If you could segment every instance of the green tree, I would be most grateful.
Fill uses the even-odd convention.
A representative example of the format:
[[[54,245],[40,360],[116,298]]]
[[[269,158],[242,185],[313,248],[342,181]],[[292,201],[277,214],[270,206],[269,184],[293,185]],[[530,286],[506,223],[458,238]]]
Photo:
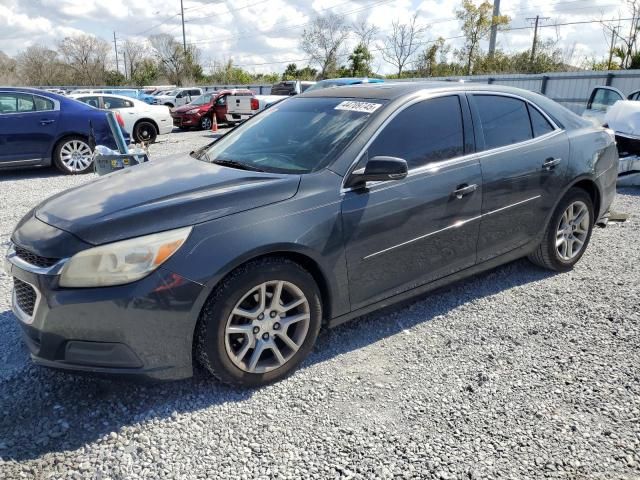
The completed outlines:
[[[371,62],[373,57],[366,45],[361,42],[355,48],[349,57],[350,64],[349,69],[350,76],[368,77],[371,73]]]
[[[132,83],[138,86],[150,85],[156,82],[160,74],[158,66],[156,62],[149,58],[147,58],[139,62],[131,80],[132,80]]]
[[[121,86],[126,84],[126,79],[122,73],[118,71],[114,70],[109,70],[104,73],[104,84],[111,86]]]
[[[461,9],[456,11],[456,16],[462,23],[462,31],[465,39],[464,47],[457,51],[458,56],[466,65],[466,75],[472,75],[474,62],[481,56],[480,46],[480,42],[488,37],[493,24],[499,26],[509,24],[510,20],[508,16],[504,15],[493,17],[493,4],[485,0],[477,7],[473,0],[463,0]]]
[[[298,71],[296,63],[292,63],[288,65],[287,66],[282,76],[282,80],[289,80],[298,79],[297,75]]]

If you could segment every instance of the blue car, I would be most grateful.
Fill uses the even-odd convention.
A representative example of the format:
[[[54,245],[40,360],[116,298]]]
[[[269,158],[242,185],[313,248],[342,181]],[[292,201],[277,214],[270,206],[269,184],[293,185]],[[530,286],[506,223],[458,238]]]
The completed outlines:
[[[327,88],[338,86],[344,86],[360,84],[367,83],[383,83],[385,80],[377,78],[357,77],[344,77],[342,78],[328,79],[319,81],[304,91],[308,92],[317,90]]]
[[[90,121],[93,127],[96,144],[115,149],[116,143],[107,120],[106,112],[69,98],[53,93],[35,89],[1,87],[0,92],[0,169],[13,167],[54,165],[64,174],[77,174],[92,171],[92,152],[89,143]],[[122,117],[116,116],[128,144],[130,136],[124,131]]]

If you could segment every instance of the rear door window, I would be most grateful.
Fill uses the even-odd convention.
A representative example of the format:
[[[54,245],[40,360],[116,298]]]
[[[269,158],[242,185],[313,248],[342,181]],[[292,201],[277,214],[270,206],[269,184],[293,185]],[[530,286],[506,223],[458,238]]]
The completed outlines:
[[[396,115],[375,139],[368,150],[368,157],[381,156],[390,156],[402,158],[407,161],[409,169],[415,169],[434,162],[454,158],[464,154],[464,134],[461,107],[458,96],[447,96],[426,100],[408,107]]]
[[[100,108],[100,104],[99,99],[97,96],[89,96],[85,97],[81,97],[77,98],[77,100],[82,102],[95,108]]]
[[[516,98],[493,95],[472,95],[475,102],[480,120],[484,137],[485,149],[490,149],[525,141],[533,138],[531,123],[525,102]]]
[[[133,108],[133,104],[131,101],[119,98],[113,97],[103,97],[104,108],[109,109]]]
[[[35,106],[34,101],[32,95],[22,94],[16,94],[17,102],[17,112],[30,112],[35,111]]]

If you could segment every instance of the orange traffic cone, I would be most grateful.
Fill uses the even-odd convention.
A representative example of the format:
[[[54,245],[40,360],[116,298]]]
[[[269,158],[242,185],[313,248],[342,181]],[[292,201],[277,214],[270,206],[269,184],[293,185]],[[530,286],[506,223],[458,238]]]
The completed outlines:
[[[218,130],[217,117],[215,113],[212,116],[212,124],[211,131],[213,132],[217,132]]]

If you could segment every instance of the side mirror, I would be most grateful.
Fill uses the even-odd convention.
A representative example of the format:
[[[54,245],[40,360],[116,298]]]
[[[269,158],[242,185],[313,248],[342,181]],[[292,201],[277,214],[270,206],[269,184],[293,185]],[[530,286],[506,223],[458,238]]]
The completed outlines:
[[[183,96],[183,94],[182,93],[179,93],[176,95],[176,99],[182,98]]]
[[[403,159],[395,157],[383,156],[377,156],[368,160],[366,166],[352,172],[344,187],[364,186],[367,182],[378,181],[384,181],[399,180],[405,178],[408,173],[408,169],[407,162]]]

